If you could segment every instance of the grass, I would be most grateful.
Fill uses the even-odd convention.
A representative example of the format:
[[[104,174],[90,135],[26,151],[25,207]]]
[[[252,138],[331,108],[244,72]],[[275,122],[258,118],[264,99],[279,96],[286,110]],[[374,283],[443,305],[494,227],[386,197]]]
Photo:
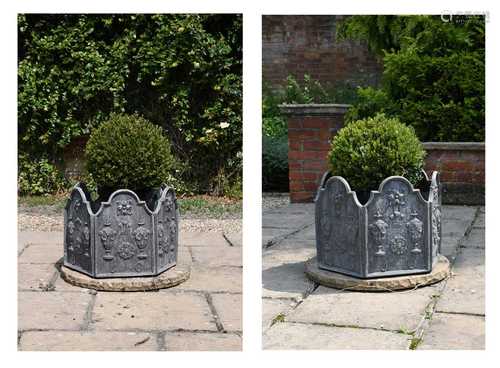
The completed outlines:
[[[49,206],[61,209],[63,209],[66,203],[68,197],[66,193],[62,194],[45,195],[37,196],[22,196],[18,197],[18,204],[28,207]]]
[[[422,340],[421,338],[412,338],[410,343],[409,350],[416,350],[417,346],[419,345]]]
[[[285,322],[285,315],[282,313],[280,313],[274,317],[271,323],[271,327],[272,326],[277,323],[281,323]]]
[[[216,219],[225,218],[240,218],[242,210],[242,201],[239,199],[235,199],[224,197],[214,197],[206,195],[195,195],[197,196],[182,197],[178,199],[181,215],[192,218],[212,218]],[[62,210],[64,207],[68,198],[68,192],[62,194],[58,194],[39,196],[24,196],[18,197],[18,205],[31,208],[40,207],[50,207],[54,210]]]

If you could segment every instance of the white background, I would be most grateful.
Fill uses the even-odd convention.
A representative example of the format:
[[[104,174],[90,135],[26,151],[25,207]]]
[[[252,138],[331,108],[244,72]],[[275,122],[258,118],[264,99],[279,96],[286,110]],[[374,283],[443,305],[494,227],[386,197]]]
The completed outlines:
[[[494,1],[415,1],[411,4],[405,0],[393,1],[269,1],[164,0],[119,0],[54,1],[50,0],[28,1],[2,1],[0,43],[1,76],[0,83],[1,91],[0,140],[1,156],[0,264],[1,350],[2,366],[68,367],[160,367],[215,366],[219,367],[262,366],[283,367],[293,366],[354,367],[361,365],[372,367],[406,367],[466,366],[470,367],[499,366],[499,341],[500,245],[498,230],[500,226],[500,207],[499,153],[500,139],[499,88],[499,13]],[[17,54],[17,24],[16,13],[243,13],[244,71],[244,145],[243,256],[244,261],[243,282],[243,352],[226,352],[86,353],[51,353],[17,352],[17,239]],[[487,74],[486,93],[487,198],[486,237],[487,248],[486,265],[487,274],[486,293],[486,324],[487,347],[486,352],[449,351],[445,352],[418,351],[376,352],[342,351],[261,351],[261,111],[261,15],[266,14],[426,14],[459,13],[467,11],[488,13],[486,29]]]

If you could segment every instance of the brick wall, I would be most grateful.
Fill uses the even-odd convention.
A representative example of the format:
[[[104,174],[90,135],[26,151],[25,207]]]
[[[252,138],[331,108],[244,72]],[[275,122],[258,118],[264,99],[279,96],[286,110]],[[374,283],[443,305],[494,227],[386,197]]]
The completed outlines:
[[[288,156],[289,170],[290,197],[292,202],[312,202],[321,178],[327,168],[327,160],[331,139],[343,125],[344,115],[349,105],[332,105],[285,105],[281,107],[283,113],[287,116],[289,152]],[[450,204],[484,204],[485,172],[485,148],[484,143],[440,142],[427,142],[423,144],[427,152],[425,170],[429,173],[434,170],[439,171],[443,185],[443,202]]]
[[[485,144],[477,142],[427,142],[423,144],[427,154],[425,165],[425,169],[428,173],[434,170],[439,171],[443,185],[443,199],[446,203],[461,204],[484,204],[485,186]]]
[[[375,56],[369,52],[367,46],[362,42],[350,40],[337,41],[335,36],[337,21],[346,16],[319,15],[283,16],[275,15],[271,16],[263,16],[262,25],[262,62],[263,80],[275,87],[282,85],[289,74],[294,75],[297,79],[302,80],[305,73],[326,84],[340,82],[352,85],[377,85],[381,79],[382,66]]]
[[[311,202],[323,173],[327,170],[327,157],[330,147],[330,139],[343,125],[343,117],[349,105],[330,104],[332,105],[286,105],[281,107],[283,113],[288,117],[288,134],[289,150],[288,154],[289,168],[289,184],[291,202]]]
[[[84,159],[84,155],[85,147],[89,137],[88,136],[84,136],[75,139],[70,142],[70,144],[65,147],[63,153],[63,171],[65,178],[72,180],[80,180],[84,172],[84,168],[85,164]]]

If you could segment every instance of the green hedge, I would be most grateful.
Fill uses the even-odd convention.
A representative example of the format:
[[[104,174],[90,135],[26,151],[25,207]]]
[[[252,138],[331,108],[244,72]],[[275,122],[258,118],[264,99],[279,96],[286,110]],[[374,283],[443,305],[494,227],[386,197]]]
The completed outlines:
[[[91,15],[53,15],[31,14],[18,16],[18,41],[19,45],[18,70],[18,132],[20,152],[32,158],[45,157],[51,162],[56,162],[61,156],[62,151],[74,138],[89,134],[113,113],[139,113],[147,119],[163,128],[172,143],[173,152],[184,168],[178,175],[195,192],[223,193],[224,189],[219,187],[221,174],[230,177],[235,184],[241,179],[241,166],[230,162],[240,160],[242,141],[242,17],[237,15]]]
[[[372,116],[378,111],[393,116],[414,127],[419,138],[423,141],[484,141],[485,128],[485,19],[481,16],[453,17],[454,21],[444,22],[440,16],[354,16],[346,19],[338,29],[338,35],[342,38],[357,38],[367,41],[372,50],[382,56],[384,67],[382,88],[378,90],[371,88],[360,88],[358,92],[359,100],[348,113],[347,120],[351,121]]]

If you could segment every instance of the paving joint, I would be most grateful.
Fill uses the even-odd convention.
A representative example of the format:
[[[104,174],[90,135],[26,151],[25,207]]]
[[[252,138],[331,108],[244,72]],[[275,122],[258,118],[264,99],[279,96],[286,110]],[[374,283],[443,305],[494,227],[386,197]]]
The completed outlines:
[[[291,321],[284,321],[284,322],[293,324],[308,325],[328,327],[347,328],[354,329],[367,330],[380,331],[387,332],[412,336],[412,334],[405,332],[401,330],[395,330],[383,328],[370,327],[366,326],[353,325],[345,324],[347,325],[331,323],[317,322],[313,322]]]
[[[487,316],[484,314],[467,312],[460,312],[446,311],[442,311],[436,310],[435,313],[442,314],[460,315],[476,317],[480,317],[484,318]]]
[[[296,229],[292,231],[276,237],[270,240],[263,245],[263,248],[266,249],[280,244],[285,240],[294,235],[304,230],[313,225],[315,224],[313,223],[309,223],[304,225],[303,225],[297,229]]]
[[[156,337],[157,350],[160,351],[167,351],[166,341],[165,337],[166,333],[164,331],[160,331],[160,332],[155,333]]]
[[[210,293],[205,293],[205,297],[208,305],[210,309],[214,322],[219,332],[223,332],[224,333],[226,332],[224,328],[214,304],[213,303],[212,297]]]
[[[226,235],[223,231],[222,233],[222,236],[228,244],[231,247],[235,247],[235,246]]]
[[[93,312],[97,296],[97,292],[96,292],[89,294],[91,295],[90,300],[85,313],[83,322],[81,326],[81,330],[84,331],[88,331],[92,330],[90,328],[93,321],[92,320]]]

